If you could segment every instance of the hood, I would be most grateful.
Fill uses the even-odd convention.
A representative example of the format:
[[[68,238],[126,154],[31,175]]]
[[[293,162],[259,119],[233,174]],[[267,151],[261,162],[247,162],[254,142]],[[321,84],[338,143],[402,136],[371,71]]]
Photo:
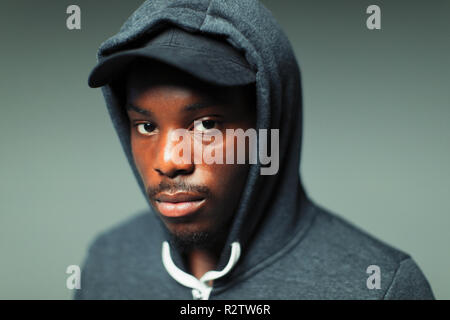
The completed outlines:
[[[115,52],[139,46],[143,39],[153,35],[168,25],[173,25],[188,31],[202,32],[216,36],[224,37],[228,43],[244,53],[249,64],[256,73],[257,129],[279,129],[279,169],[276,175],[261,175],[259,164],[251,165],[245,188],[243,192],[225,245],[218,264],[218,270],[223,269],[228,262],[232,243],[239,242],[241,247],[241,258],[229,276],[241,275],[251,269],[256,270],[265,263],[288,251],[290,247],[301,235],[301,231],[308,223],[310,203],[302,185],[299,172],[302,136],[302,99],[300,71],[290,43],[271,13],[260,2],[253,0],[153,0],[144,2],[127,20],[116,34],[101,44],[97,56],[99,62]],[[101,87],[109,113],[131,167],[146,199],[146,192],[133,161],[130,143],[130,129],[119,91],[113,83]]]

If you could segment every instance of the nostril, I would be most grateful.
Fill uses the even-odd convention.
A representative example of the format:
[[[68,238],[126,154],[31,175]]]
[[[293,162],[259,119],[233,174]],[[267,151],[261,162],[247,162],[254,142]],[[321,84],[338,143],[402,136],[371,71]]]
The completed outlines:
[[[162,170],[159,168],[155,168],[154,170],[160,175],[166,176],[170,178],[174,178],[180,175],[187,175],[192,173],[193,171],[193,165],[192,167],[186,168],[181,169],[173,168],[166,170]]]

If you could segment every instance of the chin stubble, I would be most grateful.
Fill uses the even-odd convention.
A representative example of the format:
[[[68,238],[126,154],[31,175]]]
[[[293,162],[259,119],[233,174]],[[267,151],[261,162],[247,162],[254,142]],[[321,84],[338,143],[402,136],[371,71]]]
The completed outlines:
[[[222,248],[228,232],[228,228],[218,228],[215,230],[202,231],[188,232],[183,232],[171,233],[171,244],[175,247],[182,253],[188,253],[194,250],[203,250],[212,252],[216,252]]]

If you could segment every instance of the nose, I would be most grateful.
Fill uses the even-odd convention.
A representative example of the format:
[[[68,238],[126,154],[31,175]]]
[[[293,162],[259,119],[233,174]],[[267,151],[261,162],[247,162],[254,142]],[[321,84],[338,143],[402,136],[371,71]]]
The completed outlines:
[[[192,162],[191,143],[191,138],[186,130],[175,129],[170,131],[163,135],[160,145],[158,149],[159,151],[155,162],[154,169],[158,174],[170,178],[174,178],[180,175],[189,175],[194,171],[195,167],[193,160]]]

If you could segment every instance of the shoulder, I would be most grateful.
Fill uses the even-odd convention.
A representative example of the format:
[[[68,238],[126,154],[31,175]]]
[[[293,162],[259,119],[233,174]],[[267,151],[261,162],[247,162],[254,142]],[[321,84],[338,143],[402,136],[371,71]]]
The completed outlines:
[[[292,257],[302,264],[312,278],[311,283],[320,282],[323,287],[323,292],[333,293],[333,298],[372,299],[433,299],[434,297],[428,282],[413,258],[408,254],[378,239],[336,214],[319,206],[315,205],[316,215],[308,233],[292,252]],[[316,288],[321,286],[316,284]]]
[[[148,242],[160,236],[159,222],[155,218],[151,212],[145,211],[134,215],[123,221],[99,233],[91,242],[89,246],[89,252],[101,251],[104,254],[111,254],[115,253],[119,250],[128,249],[133,246],[138,244],[142,241]]]
[[[91,242],[89,246],[88,251],[83,263],[81,279],[81,289],[75,291],[74,299],[120,299],[124,296],[121,292],[124,279],[130,277],[133,272],[144,264],[153,267],[160,258],[159,255],[161,243],[160,227],[157,221],[151,212],[143,212],[132,216],[124,221],[98,234]]]
[[[316,205],[315,204],[317,213],[313,224],[311,228],[309,236],[316,240],[320,238],[323,241],[317,241],[317,246],[327,250],[332,250],[339,253],[339,255],[365,262],[374,262],[380,260],[393,266],[409,256],[407,253],[392,246],[370,234],[364,230],[335,213]]]

